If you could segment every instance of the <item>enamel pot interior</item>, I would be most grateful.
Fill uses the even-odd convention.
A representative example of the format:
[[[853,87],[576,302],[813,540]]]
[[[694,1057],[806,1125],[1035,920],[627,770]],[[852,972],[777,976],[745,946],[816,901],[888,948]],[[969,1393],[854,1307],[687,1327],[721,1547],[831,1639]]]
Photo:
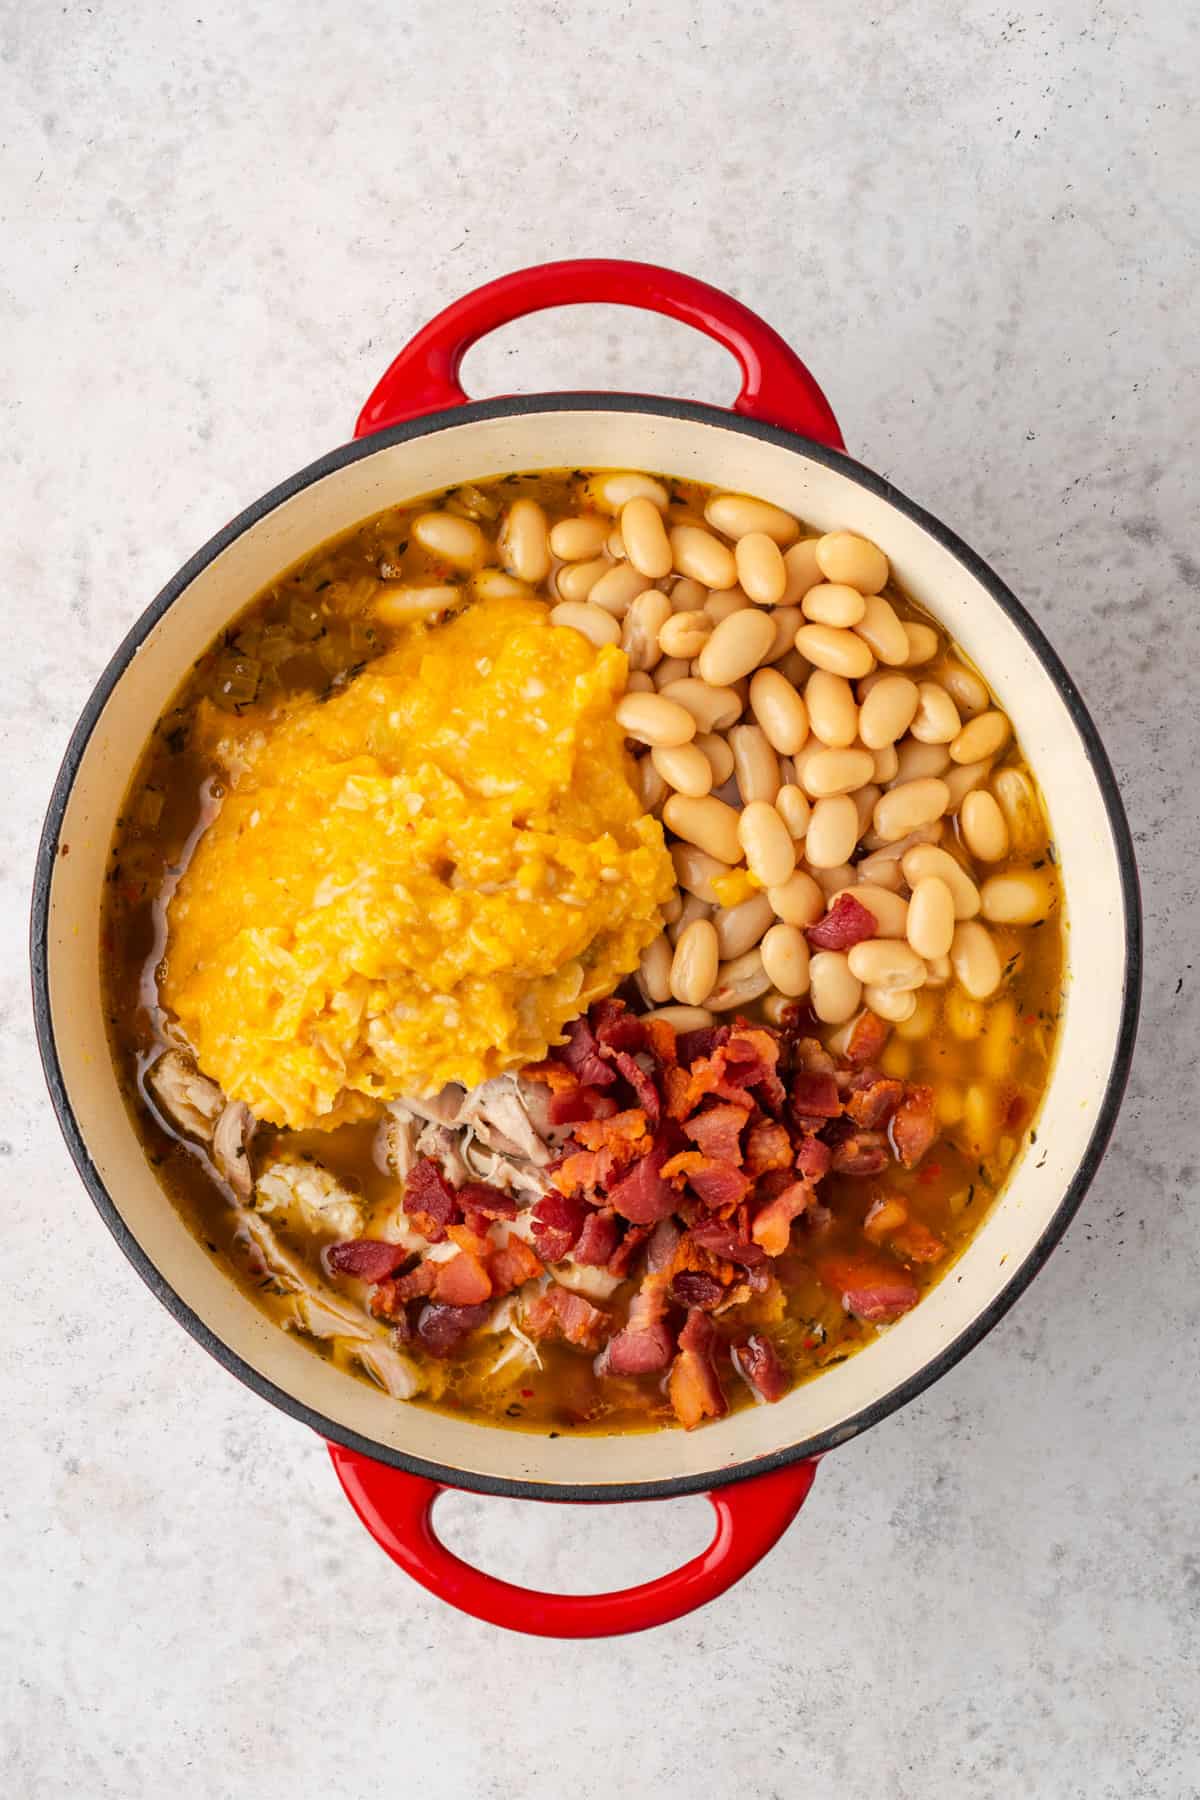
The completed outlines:
[[[564,395],[476,405],[396,429],[335,453],[260,502],[196,557],[133,630],[100,684],[71,744],[47,826],[35,901],[34,956],[40,1039],[56,1103],[75,1157],[105,1218],[147,1280],[187,1327],[239,1377],[328,1436],[390,1462],[485,1490],[593,1498],[696,1489],[842,1441],[915,1394],[986,1331],[1039,1267],[1079,1201],[1111,1127],[1130,1051],[1139,978],[1136,876],[1113,779],[1076,693],[1045,642],[992,573],[939,525],[853,462],[784,433],[697,405]],[[883,545],[902,584],[926,602],[987,676],[1042,783],[1065,881],[1070,965],[1059,1055],[1038,1127],[1002,1198],[959,1261],[923,1303],[866,1349],[773,1406],[751,1408],[701,1431],[555,1438],[485,1427],[401,1404],[324,1362],[301,1341],[267,1322],[196,1240],[159,1189],[129,1120],[110,1061],[101,1010],[97,921],[106,854],[116,814],[147,733],[191,662],[257,590],[326,538],[393,504],[469,478],[550,466],[644,467],[766,497],[822,529],[854,527]]]

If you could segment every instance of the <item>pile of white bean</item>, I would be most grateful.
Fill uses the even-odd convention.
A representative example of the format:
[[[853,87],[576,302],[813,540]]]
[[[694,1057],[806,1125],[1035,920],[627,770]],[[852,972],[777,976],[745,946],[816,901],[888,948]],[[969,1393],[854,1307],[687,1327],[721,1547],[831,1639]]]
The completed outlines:
[[[422,548],[460,573],[459,583],[395,588],[376,605],[381,617],[396,623],[454,608],[469,595],[548,591],[554,622],[627,652],[630,674],[616,714],[636,755],[642,802],[665,826],[680,888],[661,936],[644,953],[638,979],[647,1000],[682,1027],[761,1000],[768,1018],[802,996],[830,1027],[852,1023],[862,1007],[901,1024],[916,1012],[918,989],[954,984],[974,1003],[994,995],[1005,972],[990,926],[1028,926],[1046,919],[1056,900],[1050,873],[1020,863],[986,874],[987,868],[1035,852],[1046,832],[1035,789],[1022,768],[996,765],[1011,741],[1011,726],[976,673],[954,658],[933,626],[902,618],[883,593],[891,572],[885,552],[849,530],[802,538],[799,520],[775,505],[737,493],[712,494],[701,517],[673,501],[660,480],[638,472],[604,472],[587,481],[588,512],[550,524],[538,500],[522,496],[507,506],[494,545],[476,520],[443,510],[419,514],[411,529]],[[847,889],[875,916],[879,933],[847,951],[811,950],[804,931]]]

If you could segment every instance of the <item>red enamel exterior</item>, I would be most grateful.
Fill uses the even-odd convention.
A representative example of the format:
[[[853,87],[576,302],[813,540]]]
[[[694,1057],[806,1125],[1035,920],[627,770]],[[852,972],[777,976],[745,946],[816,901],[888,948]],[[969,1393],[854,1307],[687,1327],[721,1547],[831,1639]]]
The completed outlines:
[[[521,317],[553,307],[589,303],[615,304],[657,312],[693,326],[730,350],[742,368],[742,385],[732,410],[841,450],[845,445],[830,405],[807,367],[773,328],[733,297],[693,277],[652,264],[610,259],[581,259],[544,264],[505,275],[456,300],[418,332],[393,361],[359,415],[355,433],[358,438],[413,418],[462,405],[467,398],[458,377],[466,350],[490,332]]]
[[[815,1462],[808,1461],[755,1477],[708,1495],[717,1519],[715,1535],[704,1552],[665,1576],[623,1591],[593,1595],[563,1595],[522,1588],[471,1567],[447,1548],[435,1534],[432,1519],[434,1504],[444,1488],[436,1482],[395,1470],[330,1442],[330,1456],[347,1497],[377,1544],[408,1574],[437,1597],[487,1623],[529,1635],[560,1638],[587,1638],[631,1633],[669,1623],[718,1597],[750,1570],[780,1538],[805,1500],[815,1475]]]
[[[356,438],[467,402],[458,375],[467,350],[488,332],[528,314],[565,304],[610,303],[655,311],[695,327],[728,349],[739,362],[743,381],[732,410],[840,450],[845,446],[830,405],[808,369],[773,328],[731,296],[697,279],[656,265],[611,259],[581,259],[541,265],[507,274],[456,300],[413,337],[386,371],[358,417]],[[752,1568],[785,1531],[807,1496],[815,1474],[815,1460],[794,1464],[707,1495],[718,1519],[714,1537],[705,1552],[662,1578],[623,1591],[590,1596],[556,1595],[522,1588],[472,1568],[449,1550],[434,1533],[431,1512],[443,1486],[330,1443],[328,1449],[345,1493],[372,1537],[402,1569],[436,1596],[485,1622],[527,1634],[561,1638],[595,1637],[635,1632],[668,1623],[717,1598]]]

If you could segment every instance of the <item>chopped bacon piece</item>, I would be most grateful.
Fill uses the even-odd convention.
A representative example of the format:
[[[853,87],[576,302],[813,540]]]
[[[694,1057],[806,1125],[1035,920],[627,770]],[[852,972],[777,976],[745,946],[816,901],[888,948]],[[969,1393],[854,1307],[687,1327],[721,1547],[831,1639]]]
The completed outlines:
[[[627,1149],[634,1154],[642,1154],[650,1147],[646,1130],[647,1116],[641,1108],[620,1111],[608,1117],[581,1123],[574,1134],[576,1140],[589,1150],[608,1148],[623,1151]]]
[[[733,1210],[745,1199],[752,1186],[751,1178],[733,1164],[712,1159],[699,1152],[687,1151],[677,1155],[663,1166],[663,1176],[669,1180],[682,1176],[695,1194],[711,1211]]]
[[[798,1173],[815,1182],[824,1177],[829,1171],[833,1158],[832,1148],[814,1135],[806,1134],[801,1139],[795,1153],[795,1167]]]
[[[795,1047],[794,1058],[795,1067],[811,1074],[827,1073],[832,1074],[836,1067],[835,1060],[824,1048],[821,1042],[815,1037],[800,1038]]]
[[[694,1243],[718,1257],[746,1266],[759,1265],[765,1258],[765,1251],[734,1221],[704,1219],[691,1226],[690,1237]]]
[[[831,1166],[834,1172],[855,1177],[868,1176],[880,1173],[888,1164],[887,1142],[882,1132],[858,1131],[841,1139],[833,1149]]]
[[[851,1032],[846,1052],[847,1060],[857,1066],[874,1063],[882,1053],[890,1034],[890,1025],[869,1010],[864,1010],[856,1021]]]
[[[591,1212],[585,1222],[574,1251],[575,1261],[581,1265],[602,1267],[607,1265],[617,1247],[619,1236],[619,1227],[615,1216],[610,1209]]]
[[[489,1221],[482,1219],[482,1230],[477,1231],[468,1223],[447,1227],[447,1239],[461,1249],[482,1258],[486,1258],[492,1247],[488,1237]]]
[[[720,1383],[715,1363],[715,1352],[718,1339],[716,1330],[707,1314],[698,1308],[692,1308],[680,1334],[679,1349],[668,1379],[668,1393],[676,1415],[685,1428],[691,1430],[706,1418],[719,1418],[727,1412],[727,1405]]]
[[[633,1089],[639,1105],[643,1109],[651,1127],[657,1126],[661,1116],[661,1101],[658,1090],[652,1078],[631,1055],[623,1051],[617,1051],[612,1059],[623,1077]]]
[[[536,1249],[544,1262],[553,1263],[567,1255],[579,1238],[590,1210],[586,1203],[577,1197],[552,1189],[535,1203],[533,1210],[533,1236]]]
[[[788,1390],[788,1377],[773,1343],[762,1334],[756,1333],[732,1347],[731,1356],[735,1369],[756,1396],[767,1402],[778,1402]]]
[[[487,1269],[481,1259],[470,1251],[461,1249],[453,1257],[438,1265],[433,1294],[435,1300],[455,1307],[472,1307],[491,1298],[492,1284]]]
[[[674,1275],[671,1284],[672,1298],[684,1306],[708,1309],[717,1304],[724,1296],[725,1290],[720,1281],[714,1276],[698,1270],[684,1269]]]
[[[492,1251],[488,1265],[494,1293],[498,1295],[505,1294],[544,1273],[544,1265],[529,1245],[522,1239],[513,1234],[506,1244]]]
[[[613,1175],[617,1161],[611,1148],[606,1147],[596,1151],[579,1151],[566,1156],[551,1168],[557,1186],[565,1194],[592,1193],[607,1186]]]
[[[904,1084],[897,1080],[876,1075],[869,1082],[855,1088],[854,1083],[846,1103],[846,1111],[855,1123],[867,1129],[877,1129],[897,1108],[904,1096]]]
[[[548,1087],[552,1096],[570,1095],[576,1092],[580,1085],[577,1076],[563,1063],[551,1057],[540,1062],[528,1065],[521,1071],[522,1078],[544,1084]]]
[[[459,1217],[458,1195],[438,1164],[432,1158],[422,1157],[416,1163],[406,1176],[403,1209],[419,1232],[433,1243],[444,1239],[446,1227]]]
[[[586,1018],[579,1017],[566,1024],[567,1042],[557,1049],[557,1056],[573,1073],[581,1083],[600,1086],[611,1085],[617,1077],[609,1063],[601,1057],[599,1043]]]
[[[733,1029],[727,1025],[697,1028],[679,1035],[677,1041],[677,1054],[679,1062],[689,1066],[698,1059],[710,1057],[716,1049],[727,1043]]]
[[[891,1233],[890,1248],[906,1262],[922,1264],[936,1262],[945,1254],[946,1246],[922,1221],[912,1216]]]
[[[574,1085],[566,1092],[551,1092],[548,1107],[548,1119],[551,1126],[571,1124],[584,1120],[603,1119],[618,1113],[618,1104],[616,1100],[592,1086]]]
[[[335,1243],[327,1250],[325,1260],[331,1272],[352,1277],[372,1284],[380,1282],[389,1277],[409,1259],[411,1251],[401,1245],[382,1240],[366,1237]]]
[[[671,1358],[673,1347],[671,1332],[663,1321],[668,1305],[668,1275],[664,1270],[648,1274],[631,1304],[626,1326],[612,1337],[600,1361],[599,1372],[630,1375],[648,1373],[665,1367]]]
[[[792,1075],[790,1097],[793,1116],[809,1118],[837,1118],[842,1109],[837,1083],[832,1073],[813,1073],[802,1071]]]
[[[683,1130],[707,1158],[739,1165],[742,1161],[740,1134],[746,1123],[747,1114],[743,1108],[729,1103],[720,1103],[684,1121]]]
[[[674,1267],[682,1236],[681,1229],[673,1215],[659,1221],[652,1229],[647,1244],[647,1266],[653,1273]]]
[[[916,1304],[919,1292],[911,1278],[886,1259],[852,1253],[822,1257],[816,1264],[816,1272],[824,1285],[840,1296],[845,1309],[866,1322],[881,1323],[897,1318]]]
[[[624,1002],[614,998],[606,998],[594,1002],[589,1012],[589,1022],[602,1048],[615,1052],[639,1051],[645,1048],[646,1038],[644,1022],[639,1016],[628,1011]]]
[[[863,1227],[864,1233],[871,1242],[881,1244],[899,1227],[905,1223],[908,1217],[908,1208],[904,1201],[895,1194],[883,1193],[874,1199],[866,1215]]]
[[[635,1224],[653,1224],[675,1211],[678,1199],[677,1191],[663,1177],[662,1170],[668,1159],[668,1145],[661,1143],[656,1145],[619,1180],[611,1185],[608,1192],[608,1201],[615,1211]]]
[[[523,1323],[530,1336],[541,1337],[556,1332],[576,1346],[595,1350],[611,1326],[611,1315],[570,1290],[552,1282],[546,1293],[537,1296],[524,1307]]]
[[[428,1260],[419,1263],[408,1274],[379,1283],[373,1290],[370,1301],[370,1309],[375,1316],[394,1321],[407,1320],[403,1309],[408,1301],[431,1293],[436,1279],[438,1265]]]
[[[749,1131],[745,1156],[745,1168],[753,1178],[770,1170],[788,1168],[792,1165],[793,1151],[790,1135],[783,1125],[768,1119],[754,1124]]]
[[[666,1020],[647,1017],[642,1020],[645,1031],[648,1049],[660,1065],[671,1066],[678,1060],[677,1035],[674,1029]]]
[[[429,1301],[420,1311],[416,1327],[417,1336],[424,1348],[432,1354],[440,1357],[452,1354],[464,1337],[483,1324],[489,1315],[490,1307],[487,1303],[468,1306],[454,1306]]]
[[[807,928],[806,934],[810,944],[816,949],[845,951],[860,942],[876,937],[879,933],[878,922],[867,906],[848,893],[843,893],[823,918]]]
[[[472,1181],[462,1184],[458,1191],[460,1203],[465,1213],[472,1212],[480,1214],[489,1219],[503,1218],[508,1219],[516,1217],[519,1209],[516,1199],[511,1195],[488,1183]]]
[[[787,1249],[792,1222],[804,1212],[815,1196],[815,1189],[810,1181],[803,1179],[791,1184],[762,1207],[755,1217],[752,1227],[751,1237],[770,1256],[778,1256]]]
[[[925,1085],[910,1085],[901,1104],[892,1117],[889,1129],[890,1138],[899,1159],[907,1169],[917,1165],[930,1147],[938,1133],[934,1109],[935,1103],[933,1087]]]
[[[624,1278],[628,1273],[638,1249],[652,1233],[653,1227],[649,1224],[631,1224],[625,1231],[623,1237],[610,1257],[606,1266],[609,1273]]]

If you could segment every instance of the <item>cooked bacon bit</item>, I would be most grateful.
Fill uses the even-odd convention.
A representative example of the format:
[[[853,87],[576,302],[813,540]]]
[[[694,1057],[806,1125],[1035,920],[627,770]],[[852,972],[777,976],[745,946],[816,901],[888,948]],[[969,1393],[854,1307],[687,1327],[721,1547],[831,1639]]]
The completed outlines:
[[[894,1112],[904,1096],[904,1084],[897,1080],[876,1075],[861,1087],[853,1086],[846,1103],[846,1112],[859,1125],[867,1129],[876,1129]]]
[[[798,1173],[814,1182],[823,1178],[829,1172],[834,1155],[831,1147],[814,1135],[804,1135],[797,1147],[795,1157],[795,1167]]]
[[[824,1048],[818,1038],[804,1037],[799,1040],[795,1048],[794,1061],[796,1068],[810,1074],[833,1074],[836,1068],[836,1061]]]
[[[676,1264],[676,1259],[682,1239],[681,1228],[674,1217],[668,1217],[658,1222],[652,1229],[647,1244],[647,1266],[650,1271],[657,1272],[673,1268]]]
[[[557,1333],[573,1345],[595,1350],[611,1327],[610,1315],[581,1296],[553,1282],[546,1293],[536,1297],[524,1307],[523,1323],[530,1336],[539,1337]]]
[[[529,1245],[522,1239],[513,1235],[505,1245],[493,1250],[488,1263],[494,1294],[499,1295],[505,1294],[544,1273],[544,1265]]]
[[[650,1141],[646,1131],[647,1119],[644,1111],[638,1108],[615,1113],[609,1117],[581,1123],[574,1135],[585,1148],[592,1151],[604,1148],[627,1148],[635,1155],[643,1154],[650,1148]]]
[[[937,1262],[945,1253],[946,1246],[923,1222],[913,1216],[891,1234],[890,1248],[906,1262],[922,1264]]]
[[[671,1333],[663,1321],[668,1305],[667,1283],[669,1278],[665,1270],[648,1274],[632,1301],[626,1326],[612,1337],[600,1361],[598,1372],[629,1375],[649,1373],[665,1367],[671,1358],[673,1347]]]
[[[549,1058],[544,1061],[526,1066],[521,1072],[522,1078],[538,1082],[547,1086],[553,1096],[575,1094],[580,1084],[575,1074],[560,1061]]]
[[[383,1281],[374,1288],[370,1301],[370,1309],[375,1316],[392,1321],[407,1321],[404,1309],[409,1300],[426,1296],[432,1292],[439,1265],[427,1260],[419,1263],[407,1274],[397,1278]]]
[[[837,1118],[842,1109],[837,1083],[832,1073],[813,1073],[801,1071],[793,1075],[791,1081],[791,1110],[794,1116],[809,1118]]]
[[[778,1256],[787,1249],[792,1222],[804,1212],[815,1196],[815,1191],[810,1181],[803,1179],[790,1185],[766,1204],[755,1217],[751,1233],[753,1240],[770,1256]]]
[[[769,1403],[778,1402],[788,1390],[789,1383],[787,1374],[772,1341],[761,1334],[753,1334],[744,1341],[733,1346],[731,1356],[734,1367],[756,1396]]]
[[[733,1164],[740,1164],[742,1160],[740,1134],[746,1122],[747,1115],[742,1107],[726,1103],[720,1103],[684,1121],[684,1130],[706,1157]]]
[[[820,920],[807,928],[806,934],[810,944],[816,949],[845,951],[858,943],[876,937],[879,931],[878,921],[865,905],[847,892],[839,896],[832,909]]]
[[[665,1020],[645,1017],[642,1021],[645,1030],[648,1048],[659,1064],[666,1066],[674,1065],[678,1061],[677,1038],[674,1028]]]
[[[462,1185],[458,1190],[459,1200],[465,1213],[475,1212],[489,1219],[503,1218],[508,1219],[516,1218],[519,1208],[517,1202],[513,1196],[488,1183],[471,1181]]]
[[[615,1052],[632,1052],[644,1049],[646,1041],[644,1022],[638,1015],[630,1013],[623,1002],[613,997],[594,1002],[589,1013],[589,1021],[602,1048]]]
[[[679,1194],[661,1174],[670,1154],[666,1143],[658,1144],[622,1178],[609,1187],[608,1200],[614,1210],[633,1223],[651,1225],[666,1217],[676,1209]]]
[[[586,1203],[575,1196],[552,1189],[535,1203],[533,1210],[533,1233],[536,1249],[544,1262],[553,1263],[567,1255],[579,1238],[590,1211]]]
[[[816,1263],[816,1272],[824,1285],[840,1296],[845,1309],[866,1322],[881,1323],[899,1317],[917,1302],[918,1290],[910,1278],[885,1259],[851,1253],[823,1257]]]
[[[584,1192],[591,1193],[606,1187],[614,1172],[616,1160],[611,1149],[605,1148],[598,1151],[580,1151],[564,1157],[552,1170],[557,1185],[562,1192],[573,1194]]]
[[[490,1307],[487,1303],[467,1306],[455,1306],[431,1302],[422,1308],[417,1320],[417,1336],[424,1348],[434,1355],[442,1357],[451,1355],[465,1336],[483,1324],[489,1315]]]
[[[618,1112],[618,1102],[595,1087],[573,1085],[569,1091],[551,1093],[548,1106],[548,1121],[553,1126],[572,1124],[584,1120],[608,1118]]]
[[[403,1246],[382,1240],[363,1237],[334,1244],[327,1250],[325,1260],[331,1272],[352,1277],[372,1284],[380,1282],[389,1277],[409,1259],[411,1252]]]
[[[633,1224],[628,1227],[606,1266],[609,1273],[623,1278],[627,1275],[638,1250],[652,1233],[653,1226],[649,1224]]]
[[[834,1172],[855,1177],[875,1175],[888,1166],[888,1154],[886,1140],[881,1132],[858,1131],[841,1139],[833,1149],[831,1167]]]
[[[613,1061],[623,1077],[633,1089],[639,1105],[644,1111],[651,1126],[657,1126],[661,1115],[661,1100],[653,1079],[630,1054],[619,1050],[613,1055]]]
[[[727,1025],[700,1028],[680,1034],[677,1039],[677,1053],[679,1062],[689,1066],[698,1059],[710,1057],[716,1049],[727,1043],[733,1030]]]
[[[874,1063],[882,1053],[890,1034],[889,1024],[868,1010],[860,1014],[852,1029],[846,1052],[847,1060],[857,1066]]]
[[[586,1018],[580,1017],[566,1024],[567,1041],[556,1052],[558,1058],[568,1067],[581,1083],[600,1086],[611,1085],[617,1078],[610,1064],[601,1057],[599,1043]]]
[[[432,1158],[424,1157],[416,1162],[406,1178],[403,1209],[419,1232],[431,1242],[439,1242],[445,1237],[445,1228],[459,1217],[458,1199],[456,1191],[446,1178],[438,1164]]]
[[[891,1119],[889,1134],[897,1155],[907,1169],[917,1165],[930,1147],[937,1134],[934,1089],[926,1085],[910,1085],[901,1104]]]
[[[684,1306],[708,1309],[716,1305],[724,1296],[725,1290],[716,1277],[696,1270],[682,1270],[672,1278],[671,1287],[672,1298]]]
[[[468,1223],[450,1226],[447,1231],[447,1238],[460,1249],[482,1258],[486,1258],[492,1247],[488,1235],[488,1221],[482,1220],[483,1230],[477,1231]]]
[[[752,1266],[763,1262],[766,1253],[749,1235],[747,1230],[736,1221],[705,1219],[693,1224],[689,1234],[692,1242],[716,1256],[744,1266]]]
[[[602,1267],[607,1265],[617,1247],[619,1236],[618,1222],[610,1209],[589,1213],[574,1251],[575,1261],[581,1265]]]
[[[677,1155],[664,1165],[663,1174],[666,1179],[676,1180],[682,1177],[705,1206],[714,1211],[732,1211],[746,1198],[753,1184],[748,1176],[733,1164],[712,1159],[699,1152],[686,1151]]]
[[[758,1177],[769,1170],[790,1168],[793,1158],[793,1150],[790,1136],[786,1128],[777,1122],[766,1120],[752,1126],[748,1136],[745,1157],[745,1168],[752,1177]]]
[[[899,1227],[905,1223],[908,1217],[908,1208],[902,1199],[892,1194],[881,1194],[874,1199],[865,1217],[863,1229],[865,1234],[872,1243],[881,1244]]]
[[[435,1300],[456,1307],[473,1307],[489,1299],[492,1293],[492,1283],[486,1268],[478,1256],[467,1250],[459,1250],[457,1254],[438,1266],[433,1292]]]
[[[707,1314],[693,1307],[680,1334],[679,1352],[674,1361],[668,1381],[668,1393],[676,1415],[685,1428],[691,1430],[706,1418],[719,1418],[727,1412],[727,1406],[715,1365],[714,1354],[718,1340],[716,1330]]]

